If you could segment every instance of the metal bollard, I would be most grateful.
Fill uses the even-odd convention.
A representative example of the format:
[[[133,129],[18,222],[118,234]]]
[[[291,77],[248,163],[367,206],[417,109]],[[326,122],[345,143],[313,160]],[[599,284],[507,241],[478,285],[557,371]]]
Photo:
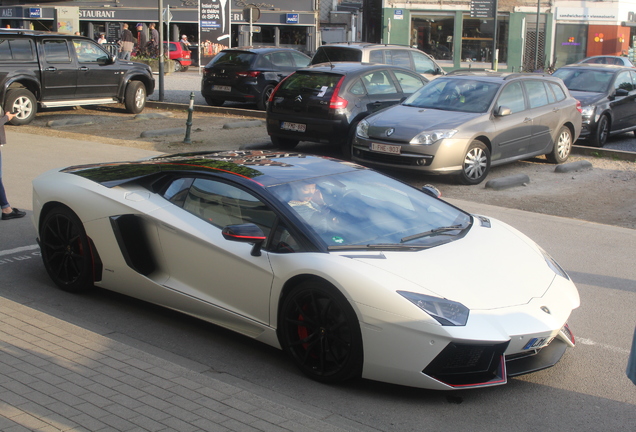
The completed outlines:
[[[188,110],[188,117],[186,123],[186,134],[183,142],[187,144],[191,144],[191,140],[190,136],[191,134],[192,120],[192,116],[194,109],[194,99],[195,95],[194,92],[191,92],[190,97],[190,102]]]

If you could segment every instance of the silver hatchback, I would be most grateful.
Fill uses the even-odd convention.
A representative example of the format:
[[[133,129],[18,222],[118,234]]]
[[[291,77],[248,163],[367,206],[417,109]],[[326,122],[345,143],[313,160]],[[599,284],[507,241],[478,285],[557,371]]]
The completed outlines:
[[[369,116],[358,124],[352,146],[352,156],[355,161],[379,167],[420,170],[430,174],[457,174],[460,182],[466,184],[478,184],[486,178],[490,167],[521,159],[543,155],[552,163],[563,163],[568,159],[573,143],[581,132],[581,104],[571,96],[561,80],[550,75],[485,72],[461,72],[436,79],[401,103]]]

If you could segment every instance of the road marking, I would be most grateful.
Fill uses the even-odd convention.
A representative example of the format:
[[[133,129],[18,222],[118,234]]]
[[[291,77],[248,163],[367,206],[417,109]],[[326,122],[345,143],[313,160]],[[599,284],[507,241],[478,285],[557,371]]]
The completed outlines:
[[[576,337],[576,342],[585,345],[596,346],[612,351],[619,353],[625,354],[629,354],[630,350],[625,349],[605,344],[595,342],[595,341],[589,339],[578,337]]]
[[[40,248],[39,245],[35,244],[36,245],[32,245],[20,247],[8,250],[2,251],[0,251],[0,256],[12,255],[15,254],[27,251],[35,250]]]

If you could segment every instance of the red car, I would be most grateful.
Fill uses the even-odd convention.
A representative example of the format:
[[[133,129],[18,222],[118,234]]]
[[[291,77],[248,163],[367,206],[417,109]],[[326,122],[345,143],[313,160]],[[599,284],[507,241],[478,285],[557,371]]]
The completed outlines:
[[[173,71],[178,72],[185,72],[189,67],[192,63],[191,57],[191,53],[187,46],[181,42],[164,42],[164,50],[167,51],[168,49],[168,43],[169,45],[169,58],[173,66]]]

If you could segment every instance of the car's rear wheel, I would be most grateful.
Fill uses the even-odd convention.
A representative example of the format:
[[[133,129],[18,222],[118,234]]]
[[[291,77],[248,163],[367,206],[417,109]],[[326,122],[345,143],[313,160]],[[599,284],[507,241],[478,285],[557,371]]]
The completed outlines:
[[[363,359],[362,339],[359,322],[354,310],[346,299],[337,289],[323,281],[309,280],[302,283],[291,291],[282,302],[279,320],[279,339],[283,348],[301,371],[314,380],[331,383],[339,382],[361,375]]]
[[[565,162],[568,158],[570,154],[572,147],[573,142],[571,130],[566,126],[562,126],[558,133],[556,142],[553,149],[551,153],[546,154],[546,158],[550,163],[554,163],[559,164]]]
[[[72,292],[81,292],[93,286],[92,262],[92,256],[88,239],[81,221],[69,208],[59,206],[53,209],[45,216],[40,229],[40,238],[41,254],[46,271],[57,286],[64,290]]]
[[[598,120],[596,129],[590,137],[589,141],[592,146],[597,147],[604,147],[608,138],[610,129],[610,121],[607,115],[602,115]]]
[[[132,81],[128,83],[125,94],[125,105],[127,112],[134,114],[142,112],[145,106],[146,102],[146,89],[143,83],[139,81]]]
[[[24,125],[30,123],[34,118],[37,112],[37,102],[32,92],[23,88],[18,89],[13,89],[8,91],[5,100],[4,107],[5,111],[18,114],[12,119],[11,124],[16,125]]]
[[[275,146],[281,149],[287,150],[291,150],[295,148],[298,144],[300,140],[296,140],[290,139],[271,136],[271,140],[274,145]]]
[[[462,164],[462,169],[459,175],[459,180],[462,184],[473,185],[481,183],[486,177],[489,171],[491,162],[491,156],[488,147],[482,142],[478,140],[474,140],[470,145],[464,157]]]
[[[180,62],[176,60],[173,60],[173,71],[176,72],[180,72],[182,69],[182,67]]]
[[[218,99],[207,96],[205,96],[206,103],[211,106],[221,106],[223,105],[225,101],[221,99]]]
[[[189,68],[189,66],[182,66],[181,68],[181,72],[186,72]]]
[[[260,97],[257,103],[257,108],[261,110],[266,110],[268,100],[272,93],[274,89],[274,85],[267,85],[264,89],[260,96]]]

